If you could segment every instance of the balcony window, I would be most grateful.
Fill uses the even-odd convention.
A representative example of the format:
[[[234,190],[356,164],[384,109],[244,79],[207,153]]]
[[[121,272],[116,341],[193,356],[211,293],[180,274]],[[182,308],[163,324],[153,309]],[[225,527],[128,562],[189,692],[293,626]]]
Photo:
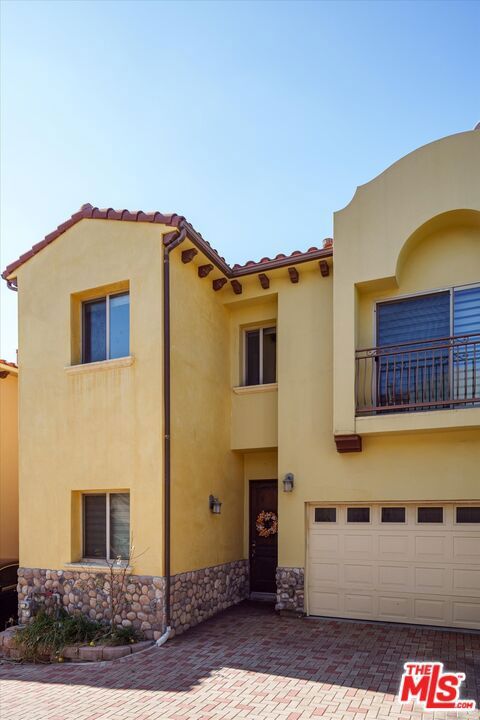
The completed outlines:
[[[100,361],[129,356],[129,292],[111,295],[83,303],[83,348],[82,357],[84,363]]]
[[[434,410],[455,407],[470,407],[480,404],[480,284],[378,303],[376,309],[377,347],[356,351],[356,387],[357,415],[403,411]]]
[[[272,383],[276,383],[276,327],[264,327],[245,331],[245,385],[258,385]]]

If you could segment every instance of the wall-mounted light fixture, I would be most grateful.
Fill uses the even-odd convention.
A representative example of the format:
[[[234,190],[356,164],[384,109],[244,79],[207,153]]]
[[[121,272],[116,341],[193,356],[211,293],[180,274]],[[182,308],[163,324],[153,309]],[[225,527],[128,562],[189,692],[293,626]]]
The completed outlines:
[[[222,504],[217,497],[210,495],[209,498],[209,503],[210,511],[214,514],[220,514],[221,512],[221,506]]]
[[[291,492],[293,491],[294,483],[294,477],[293,473],[287,473],[284,478],[283,481],[283,486],[284,492]]]

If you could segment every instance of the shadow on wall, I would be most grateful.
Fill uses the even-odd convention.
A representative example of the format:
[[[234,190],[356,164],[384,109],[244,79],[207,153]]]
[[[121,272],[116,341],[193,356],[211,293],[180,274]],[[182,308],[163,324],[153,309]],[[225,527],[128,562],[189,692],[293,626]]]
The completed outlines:
[[[161,693],[187,692],[203,683],[213,674],[223,671],[221,677],[215,679],[215,691],[234,693],[235,670],[339,686],[389,694],[393,697],[397,693],[404,661],[441,661],[451,670],[467,673],[462,696],[479,701],[480,695],[480,634],[455,632],[420,627],[326,620],[303,620],[280,617],[270,607],[246,601],[240,605],[229,609],[159,648],[124,661],[114,661],[101,668],[82,665],[16,666],[0,666],[0,678],[44,684],[57,684],[125,690],[144,690]],[[173,697],[159,695],[155,699],[156,711],[164,702],[166,714]],[[252,692],[261,695],[263,680],[257,676],[252,681]],[[268,689],[279,703],[281,685],[274,688],[269,684]],[[234,702],[228,696],[224,702]]]

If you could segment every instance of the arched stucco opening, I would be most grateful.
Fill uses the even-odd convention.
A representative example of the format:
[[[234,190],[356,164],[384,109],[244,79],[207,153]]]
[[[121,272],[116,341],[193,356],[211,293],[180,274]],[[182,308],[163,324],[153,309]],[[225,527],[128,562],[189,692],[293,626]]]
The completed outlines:
[[[398,287],[405,283],[406,276],[412,273],[412,265],[420,265],[416,272],[425,274],[430,267],[438,277],[440,282],[442,273],[437,266],[444,265],[450,279],[448,284],[451,284],[452,272],[456,256],[464,269],[465,267],[466,254],[471,261],[471,270],[476,271],[477,279],[480,279],[480,211],[469,209],[456,209],[435,216],[416,229],[404,243],[397,258],[395,275]],[[464,278],[459,278],[459,282],[464,282]]]

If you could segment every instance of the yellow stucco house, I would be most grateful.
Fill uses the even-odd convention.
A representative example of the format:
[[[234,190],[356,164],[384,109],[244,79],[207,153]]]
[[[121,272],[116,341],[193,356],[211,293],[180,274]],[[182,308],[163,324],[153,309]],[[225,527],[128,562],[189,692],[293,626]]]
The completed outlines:
[[[231,267],[182,216],[98,209],[88,204],[2,273],[19,297],[20,441],[20,600],[49,591],[59,593],[66,607],[100,619],[107,609],[102,584],[108,559],[128,557],[131,541],[134,547],[125,607],[119,620],[157,638],[167,625],[179,632],[248,595],[276,599],[277,609],[313,615],[480,629],[480,130],[449,136],[407,155],[357,191],[348,206],[334,215],[334,238],[309,249]],[[294,227],[304,244],[306,229]]]
[[[15,363],[0,359],[0,561],[8,559],[13,560],[18,559],[18,547],[19,543],[18,534],[18,369]]]

